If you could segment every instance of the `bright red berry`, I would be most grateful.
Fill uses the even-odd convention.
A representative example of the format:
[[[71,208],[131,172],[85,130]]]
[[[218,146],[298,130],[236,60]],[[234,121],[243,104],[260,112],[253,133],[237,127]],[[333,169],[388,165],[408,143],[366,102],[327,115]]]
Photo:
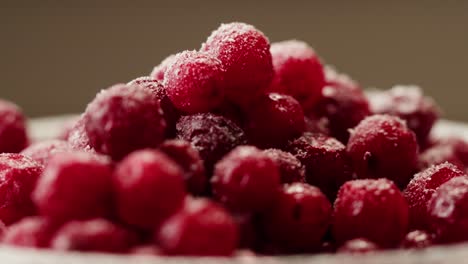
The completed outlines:
[[[24,116],[20,109],[14,104],[0,99],[0,153],[18,153],[28,145],[29,141],[27,136],[26,125],[26,121]]]
[[[27,217],[10,226],[6,231],[2,239],[2,243],[13,246],[20,247],[47,248],[50,246],[50,242],[56,231],[59,227],[59,225],[50,220],[43,217],[33,216],[35,217]]]
[[[164,80],[165,73],[170,64],[172,63],[175,57],[175,54],[171,54],[173,55],[170,55],[163,60],[162,60],[160,64],[154,67],[154,68],[150,74],[151,77],[161,82]]]

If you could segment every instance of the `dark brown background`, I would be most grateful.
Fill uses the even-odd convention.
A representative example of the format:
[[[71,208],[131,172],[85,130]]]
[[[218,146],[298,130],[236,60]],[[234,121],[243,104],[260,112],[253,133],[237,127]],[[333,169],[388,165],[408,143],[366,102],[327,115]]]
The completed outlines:
[[[198,49],[201,43],[221,22],[242,21],[254,24],[274,41],[296,38],[309,42],[327,62],[348,73],[367,87],[387,88],[394,84],[419,84],[442,105],[448,118],[468,121],[468,114],[465,109],[468,92],[468,1],[435,0],[431,1],[278,1],[146,1],[76,1],[70,4],[61,3],[73,1],[10,1],[0,0],[0,96],[17,102],[29,116],[51,115],[81,111],[98,90],[119,82],[125,82],[135,77],[148,74],[154,65],[167,55],[186,49]]]

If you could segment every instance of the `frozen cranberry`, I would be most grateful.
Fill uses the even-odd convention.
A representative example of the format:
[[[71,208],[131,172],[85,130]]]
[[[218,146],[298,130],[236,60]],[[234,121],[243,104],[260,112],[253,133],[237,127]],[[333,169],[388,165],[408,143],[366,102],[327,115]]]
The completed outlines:
[[[67,140],[72,149],[81,151],[94,152],[94,150],[90,145],[90,141],[85,129],[85,122],[83,116],[82,117],[81,115],[72,127],[68,135],[68,136]]]
[[[196,151],[187,141],[175,139],[165,141],[160,145],[159,149],[178,164],[182,168],[183,172],[183,176],[185,181],[186,188],[188,192],[195,195],[199,195],[204,193],[207,183],[207,179],[203,162],[197,150]]]
[[[56,231],[60,227],[57,223],[42,217],[35,216],[33,217],[27,217],[10,226],[6,231],[2,239],[2,243],[9,245],[20,247],[47,248],[50,246],[50,242]]]
[[[263,152],[268,155],[277,165],[279,169],[281,180],[282,183],[305,182],[305,168],[299,160],[295,156],[290,153],[277,149],[268,149]]]
[[[127,230],[105,219],[97,218],[98,219],[84,220],[79,220],[71,221],[63,225],[56,233],[51,242],[51,247],[56,250],[67,251],[96,251],[118,253],[122,253],[129,249],[136,241],[135,235]]]
[[[211,180],[213,193],[214,197],[229,208],[239,211],[248,212],[252,211],[255,212],[261,211],[272,205],[277,196],[280,185],[280,176],[279,169],[275,162],[259,149],[251,146],[239,146],[226,155],[225,157],[216,164],[214,173]]]
[[[372,112],[376,114],[389,114],[398,116],[407,122],[408,127],[415,132],[418,142],[422,143],[426,141],[432,127],[438,118],[439,114],[438,107],[432,99],[432,98],[424,96],[420,88],[416,86],[396,86],[389,90],[381,92],[374,92],[369,94]]]
[[[210,53],[220,60],[223,66],[226,71],[225,76],[226,85],[225,90],[227,97],[234,102],[243,105],[247,105],[257,95],[261,94],[270,83],[273,76],[273,68],[269,41],[265,35],[254,27],[250,25],[242,23],[231,23],[227,24],[222,24],[217,30],[213,31],[201,48],[201,51],[205,51]]]
[[[107,216],[111,207],[112,191],[112,180],[111,176],[112,172],[110,162],[104,157],[89,153],[83,152],[68,152],[54,155],[50,159],[42,175],[39,179],[32,196],[34,202],[41,215],[61,221],[76,219],[84,219],[94,217]]]
[[[431,230],[436,236],[437,242],[442,243],[451,243],[464,241],[468,240],[468,177],[455,177],[440,186],[434,193],[428,203],[427,209],[429,216],[429,223]]]
[[[45,141],[34,143],[26,148],[20,153],[29,157],[34,160],[38,163],[42,165],[46,165],[50,157],[56,153],[60,153],[72,151],[74,149],[66,141],[58,140],[48,140],[50,141]]]
[[[175,55],[173,54],[171,55],[170,55],[163,60],[162,60],[160,64],[154,67],[154,68],[150,74],[151,77],[157,80],[162,82],[164,79],[165,73],[170,64],[172,63],[175,57]]]
[[[380,250],[378,246],[372,242],[364,238],[356,238],[345,242],[338,250],[339,253],[356,254],[364,254],[377,251]]]
[[[426,248],[433,245],[433,236],[427,232],[422,230],[415,230],[408,233],[403,240],[401,244],[401,247],[407,249],[421,249]]]
[[[130,254],[135,255],[155,256],[160,256],[164,255],[160,248],[153,244],[148,244],[150,245],[142,245],[136,246],[130,249],[129,252]]]
[[[0,153],[18,153],[28,145],[28,140],[26,128],[26,121],[24,116],[20,109],[14,104],[10,102],[0,99]]]
[[[286,149],[299,159],[306,168],[306,181],[311,184],[317,186],[333,201],[340,186],[345,182],[352,178],[351,165],[344,145],[336,139],[320,134],[304,133],[304,135],[290,142]]]
[[[166,155],[161,152],[154,150],[142,150],[129,154],[117,167],[114,174],[114,185],[118,214],[121,220],[128,224],[138,227],[147,229],[151,229],[157,226],[181,206],[185,196],[185,190],[183,178],[183,173],[180,167]]]
[[[367,179],[359,180],[349,181],[342,186],[339,191],[334,206],[333,235],[339,244],[355,238],[365,238],[370,240],[383,247],[390,247],[398,245],[407,232],[408,224],[408,206],[403,196],[394,183],[387,179]]]
[[[432,165],[436,165],[447,161],[455,165],[463,171],[468,165],[468,143],[464,139],[455,137],[450,137],[448,138],[438,139],[433,145],[422,152],[419,158],[419,164],[421,169],[427,168]]]
[[[331,134],[329,126],[329,122],[327,118],[323,117],[318,117],[308,114],[310,115],[305,117],[305,130],[306,132],[323,134],[325,135],[329,135]]]
[[[99,152],[109,155],[115,160],[119,160],[132,151],[143,148],[156,147],[163,141],[166,124],[163,117],[163,113],[159,103],[153,96],[151,92],[145,89],[140,89],[139,85],[132,85],[118,84],[100,92],[92,102],[88,106],[84,115],[85,123],[85,129],[90,141],[90,145]]]
[[[187,199],[183,208],[178,212],[169,218],[163,225],[160,230],[155,232],[155,238],[165,253],[172,255],[222,256],[227,256],[233,254],[238,242],[238,231],[232,217],[221,207],[206,199]]]
[[[272,57],[275,74],[271,85],[270,90],[290,95],[297,99],[307,111],[318,101],[322,89],[325,84],[325,78],[323,68],[319,58],[313,49],[309,45],[304,42],[296,40],[289,40],[272,44],[270,49]]]
[[[275,93],[270,93],[259,98],[248,111],[247,118],[246,132],[250,140],[261,147],[279,147],[284,145],[289,140],[301,135],[305,128],[304,114],[300,105],[293,97]]]
[[[436,166],[432,166],[421,172],[415,175],[406,188],[403,193],[409,205],[410,219],[410,227],[414,229],[427,229],[427,203],[435,191],[439,186],[452,178],[464,175],[465,173],[452,164],[446,162]]]
[[[220,105],[224,97],[224,70],[220,60],[207,53],[192,51],[185,51],[178,54],[174,57],[173,62],[166,70],[163,84],[170,99],[178,109],[186,113],[192,113],[207,112],[215,108]]]
[[[321,244],[321,240],[325,234],[330,223],[331,213],[331,204],[318,188],[302,183],[294,183],[290,185],[285,185],[274,207],[266,213],[262,224],[265,228],[267,237],[289,251],[299,252],[311,250],[318,250]]]
[[[208,175],[210,175],[214,164],[227,153],[235,147],[246,143],[245,135],[242,129],[237,126],[234,122],[224,117],[209,113],[199,114],[180,117],[176,127],[177,131],[177,138],[190,142],[195,149],[198,150],[200,155],[204,161]]]
[[[4,153],[0,155],[0,221],[7,225],[9,225],[25,216],[31,215],[35,212],[33,204],[30,197],[37,180],[42,172],[42,166],[31,159],[20,154],[10,154]]]
[[[418,155],[418,147],[414,133],[406,127],[405,123],[398,117],[387,115],[374,115],[363,120],[359,124],[352,132],[347,146],[347,150],[351,158],[358,178],[387,178],[393,180],[399,187],[404,188],[411,178],[417,169]]]

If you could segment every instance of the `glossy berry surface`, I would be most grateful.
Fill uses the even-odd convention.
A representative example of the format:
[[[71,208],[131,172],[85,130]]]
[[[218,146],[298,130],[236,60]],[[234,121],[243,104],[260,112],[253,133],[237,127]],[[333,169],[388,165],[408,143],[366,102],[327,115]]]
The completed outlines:
[[[364,254],[374,252],[380,249],[379,248],[375,243],[363,238],[356,238],[345,242],[338,250],[338,253],[357,254]]]
[[[332,209],[330,203],[326,197],[318,188],[304,183],[294,183],[289,185],[285,185],[272,209],[265,213],[262,225],[265,228],[267,236],[272,241],[288,251],[292,252],[311,251],[318,249],[330,223]]]
[[[163,59],[159,65],[155,66],[150,74],[151,77],[161,82],[164,80],[165,73],[170,64],[172,64],[173,61],[175,57],[175,54],[171,54],[173,55],[170,55],[164,59]]]
[[[2,243],[7,245],[20,247],[43,248],[49,248],[51,240],[59,226],[58,224],[54,222],[42,217],[35,216],[33,217],[27,217],[8,227],[2,238]]]
[[[277,149],[268,149],[263,152],[274,161],[277,165],[280,173],[281,183],[305,182],[305,168],[301,162],[293,155],[291,153],[287,152]]]
[[[99,152],[109,155],[115,160],[119,160],[132,151],[143,148],[157,147],[163,141],[166,125],[160,104],[153,96],[150,91],[143,89],[136,85],[130,85],[118,84],[100,92],[92,102],[88,106],[84,115],[85,129],[90,141],[90,145]]]
[[[40,214],[51,219],[62,221],[77,219],[85,219],[94,217],[109,216],[112,199],[112,172],[111,165],[108,159],[102,156],[85,152],[69,152],[57,154],[51,157],[42,175],[39,179],[32,195],[32,198]]]
[[[225,72],[220,60],[207,53],[192,51],[186,51],[176,54],[166,71],[163,85],[168,96],[176,107],[183,112],[191,114],[195,113],[206,112],[212,110],[220,105],[224,98],[224,88],[225,84],[224,80]]]
[[[226,206],[237,211],[250,212],[257,212],[262,211],[271,206],[277,197],[280,186],[280,174],[279,169],[275,162],[259,149],[251,146],[239,146],[233,150],[217,163],[215,167],[214,174],[211,180],[213,194],[216,199]]]
[[[20,154],[27,156],[43,166],[46,165],[50,157],[55,154],[60,153],[73,151],[73,149],[68,142],[61,140],[50,140],[48,141],[43,141],[32,144],[23,150]]]
[[[408,206],[403,196],[394,183],[386,179],[367,179],[361,180],[348,181],[341,187],[334,205],[333,234],[339,245],[351,239],[358,238],[365,238],[375,243],[381,247],[392,247],[398,245],[407,232],[408,226]]]
[[[180,207],[185,197],[185,187],[182,170],[176,163],[163,153],[155,150],[141,150],[132,153],[118,164],[113,177],[114,183],[114,190],[118,215],[121,221],[129,225],[150,230],[160,225],[163,221]]]
[[[183,208],[167,220],[163,225],[160,230],[155,233],[155,239],[159,244],[165,253],[171,255],[213,256],[228,256],[233,254],[238,242],[238,233],[237,228],[231,216],[221,207],[206,199],[187,199]]]
[[[253,105],[247,112],[247,117],[246,132],[250,140],[254,143],[262,147],[279,147],[284,145],[287,141],[296,137],[300,136],[305,129],[304,114],[301,106],[293,97],[276,93],[270,93],[258,98]]]
[[[28,145],[29,141],[27,136],[26,125],[26,121],[24,116],[20,109],[14,104],[10,102],[4,100],[0,100],[0,153],[18,153]]]
[[[251,25],[243,23],[231,23],[227,24],[222,24],[217,30],[213,31],[201,48],[201,51],[210,53],[215,57],[220,60],[226,72],[225,77],[226,84],[225,89],[226,94],[229,99],[234,102],[241,105],[248,105],[251,101],[257,95],[261,94],[270,83],[273,76],[273,68],[269,40],[263,33]]]
[[[30,197],[36,183],[42,172],[43,167],[29,158],[20,154],[2,153],[0,156],[0,221],[7,225],[7,226],[19,220],[23,217],[31,215],[35,213],[35,209]]]
[[[423,249],[433,245],[434,241],[433,242],[434,238],[433,235],[432,235],[426,231],[420,230],[415,230],[410,232],[405,236],[405,237],[401,243],[400,247],[407,249]]]
[[[464,176],[465,173],[452,164],[446,162],[436,166],[432,166],[417,174],[414,177],[407,186],[403,193],[409,205],[410,219],[410,226],[414,229],[428,229],[427,204],[438,187],[442,184],[455,177]]]
[[[374,115],[367,118],[360,122],[358,126],[354,128],[347,145],[347,150],[352,160],[354,168],[358,178],[387,178],[392,180],[400,187],[404,188],[411,178],[417,169],[418,155],[418,147],[414,133],[410,130],[400,118],[394,116],[384,115]]]

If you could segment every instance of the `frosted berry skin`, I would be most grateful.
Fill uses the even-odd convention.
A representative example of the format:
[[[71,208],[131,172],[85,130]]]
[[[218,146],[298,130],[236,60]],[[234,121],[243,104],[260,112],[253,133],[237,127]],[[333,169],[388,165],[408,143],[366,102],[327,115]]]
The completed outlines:
[[[334,212],[332,228],[334,238],[335,238],[339,245],[353,238],[365,238],[375,243],[381,247],[393,247],[398,245],[407,232],[408,226],[408,206],[403,196],[395,184],[387,179],[365,179],[349,181],[342,186],[339,191],[334,204]]]
[[[97,218],[96,219],[84,220],[76,220],[65,223],[56,233],[51,242],[51,248],[55,250],[64,251],[80,251],[84,252],[89,251],[94,251],[114,253],[123,253],[135,244],[136,240],[136,236],[129,231],[105,219]]]
[[[305,110],[310,110],[320,97],[321,91],[325,84],[325,77],[323,67],[316,53],[309,45],[304,42],[296,40],[289,40],[271,44],[271,50],[272,57],[275,74],[269,90],[290,95],[300,102]]]
[[[50,246],[50,242],[56,231],[60,226],[56,223],[43,217],[35,216],[33,217],[27,217],[22,219],[9,227],[4,234],[2,238],[2,243],[8,245],[19,247],[44,248],[48,248]]]
[[[3,222],[7,226],[26,216],[33,215],[35,212],[34,205],[30,197],[36,183],[42,172],[43,168],[42,166],[26,156],[19,154],[4,153],[0,155],[0,222]]]
[[[0,153],[18,153],[28,145],[29,141],[27,136],[26,125],[26,121],[24,116],[20,109],[14,104],[10,102],[0,99]]]
[[[229,256],[233,254],[238,242],[238,231],[233,219],[224,209],[209,200],[200,198],[201,199],[187,199],[183,208],[172,216],[162,225],[160,230],[155,232],[155,239],[162,249],[164,253],[171,255],[211,256]]]
[[[251,146],[238,146],[216,164],[213,176],[211,179],[213,197],[232,210],[244,212],[258,212],[263,211],[272,206],[277,197],[280,186],[280,174],[279,169],[275,162],[259,149]]]
[[[312,185],[318,186],[327,196],[330,200],[334,200],[336,193],[341,185],[352,178],[352,170],[349,157],[346,152],[346,147],[336,139],[320,134],[304,133],[302,136],[290,142],[286,148],[286,150],[294,155],[306,167],[306,182]]]
[[[295,156],[288,152],[283,151],[278,149],[268,149],[263,152],[274,161],[277,165],[280,173],[281,183],[305,182],[305,167]]]
[[[440,186],[432,196],[428,203],[427,208],[429,216],[429,223],[431,230],[435,235],[437,243],[453,243],[465,241],[468,239],[468,177],[455,177]]]
[[[388,178],[395,182],[400,188],[404,188],[411,178],[417,169],[418,155],[418,145],[414,134],[399,117],[384,115],[374,115],[364,119],[353,130],[347,145],[347,151],[352,161],[355,172],[358,178]]]
[[[169,157],[179,165],[183,172],[183,176],[186,186],[186,190],[190,193],[194,195],[199,195],[204,193],[206,188],[207,183],[207,179],[203,161],[200,157],[198,151],[193,148],[187,141],[174,139],[175,140],[166,140],[160,145],[159,150],[161,151]]]
[[[67,141],[72,149],[80,151],[95,152],[93,148],[90,145],[90,141],[85,129],[85,121],[83,115],[81,115],[76,121],[74,125],[72,126],[68,135]]]
[[[426,248],[433,245],[433,239],[434,241],[433,235],[432,235],[426,231],[420,230],[415,230],[410,232],[405,236],[405,237],[401,243],[400,247],[407,249],[421,249]]]
[[[345,242],[338,250],[337,252],[339,253],[354,254],[365,254],[377,251],[379,250],[379,247],[374,243],[364,238],[356,238]]]
[[[431,129],[437,120],[439,115],[439,109],[435,102],[430,97],[424,96],[420,88],[416,86],[407,85],[409,86],[396,86],[389,90],[381,92],[374,92],[369,94],[371,110],[376,114],[388,114],[397,116],[406,121],[409,128],[415,132],[417,139],[420,144],[425,144]]]
[[[294,183],[289,185],[285,185],[274,206],[265,215],[263,225],[268,238],[289,252],[317,251],[320,247],[321,241],[325,234],[330,223],[332,209],[330,203],[326,197],[317,187],[302,183]]]
[[[137,149],[157,147],[163,141],[166,125],[161,107],[159,102],[155,100],[151,92],[136,85],[118,84],[100,92],[96,97],[88,106],[84,115],[85,129],[90,141],[90,145],[99,152],[110,156],[115,160],[119,160],[129,153]]]
[[[86,219],[94,217],[108,216],[112,202],[112,171],[111,164],[107,158],[102,156],[85,152],[69,152],[67,153],[60,153],[51,157],[42,175],[39,179],[32,195],[32,198],[40,214],[45,217],[59,221],[64,221],[76,219]]]
[[[461,170],[464,170],[465,166],[463,162],[462,162],[457,154],[455,149],[451,145],[445,144],[437,144],[427,149],[420,154],[419,158],[418,165],[421,170],[425,169],[433,165],[438,165],[443,163],[448,162],[454,165]]]
[[[243,106],[249,104],[253,98],[260,94],[267,88],[271,81],[273,76],[273,68],[269,40],[263,33],[251,25],[243,23],[230,23],[228,24],[222,24],[217,30],[213,31],[201,48],[201,51],[210,53],[215,57],[220,60],[226,72],[225,77],[226,84],[225,88],[226,96],[232,101]]]
[[[114,190],[118,215],[121,221],[129,225],[144,229],[152,229],[158,226],[181,206],[185,197],[185,187],[182,169],[172,160],[167,156],[161,152],[156,150],[141,150],[132,153],[117,165],[113,178],[114,182]]]
[[[465,173],[452,164],[446,162],[436,166],[432,166],[417,174],[414,177],[407,186],[403,193],[408,203],[410,215],[410,227],[413,229],[421,229],[428,230],[428,225],[427,204],[438,187],[442,184],[455,177],[464,176]]]
[[[46,165],[50,157],[56,153],[60,153],[73,151],[73,148],[66,141],[60,140],[51,140],[47,141],[43,141],[32,144],[23,150],[21,154],[29,157],[38,163],[42,165]]]
[[[183,112],[190,114],[210,111],[219,106],[224,98],[224,88],[225,84],[224,80],[225,72],[220,60],[207,53],[192,51],[185,51],[176,55],[167,69],[165,73],[163,84],[166,90],[168,96],[176,107]]]
[[[199,153],[204,162],[208,175],[210,175],[215,163],[235,147],[246,143],[246,137],[244,131],[236,124],[225,117],[209,113],[205,113],[193,115],[182,116],[177,123],[176,128],[177,132],[176,137],[191,143],[191,144]]]
[[[293,97],[276,93],[270,93],[260,97],[247,112],[247,122],[245,130],[250,140],[257,145],[261,147],[280,147],[285,145],[287,141],[301,135],[305,128],[304,114],[301,106]]]
[[[154,68],[150,74],[150,78],[151,77],[161,82],[164,80],[165,73],[170,64],[172,63],[175,57],[175,54],[171,54],[173,55],[170,55],[163,60],[162,60],[160,64],[154,67]]]

